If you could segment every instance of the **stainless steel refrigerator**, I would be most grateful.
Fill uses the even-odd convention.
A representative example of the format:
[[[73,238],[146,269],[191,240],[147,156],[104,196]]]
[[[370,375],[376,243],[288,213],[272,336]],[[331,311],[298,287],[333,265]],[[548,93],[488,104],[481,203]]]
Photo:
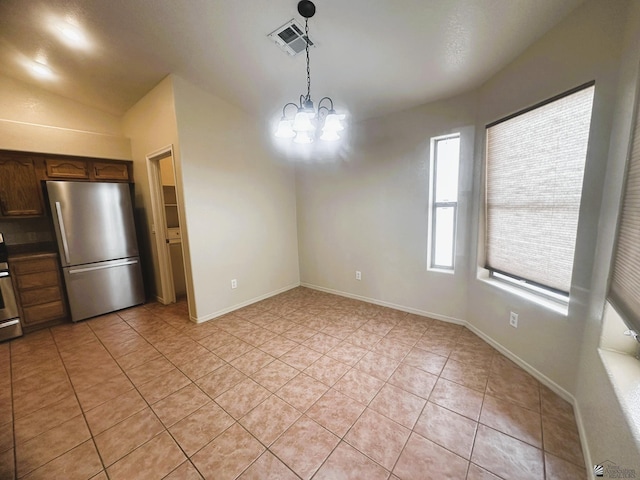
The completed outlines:
[[[46,185],[59,249],[72,320],[77,321],[143,303],[144,293],[129,185],[117,183],[76,182],[64,181],[47,181]]]

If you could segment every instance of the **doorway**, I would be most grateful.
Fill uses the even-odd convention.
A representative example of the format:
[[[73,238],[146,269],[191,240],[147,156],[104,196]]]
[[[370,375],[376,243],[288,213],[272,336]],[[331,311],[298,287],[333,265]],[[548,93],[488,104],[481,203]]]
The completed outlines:
[[[178,300],[185,299],[187,295],[187,291],[181,230],[179,196],[176,191],[176,181],[173,148],[170,146],[147,157],[153,216],[152,234],[154,235],[158,256],[158,263],[160,271],[160,286],[157,299],[160,303],[167,304],[174,303]]]

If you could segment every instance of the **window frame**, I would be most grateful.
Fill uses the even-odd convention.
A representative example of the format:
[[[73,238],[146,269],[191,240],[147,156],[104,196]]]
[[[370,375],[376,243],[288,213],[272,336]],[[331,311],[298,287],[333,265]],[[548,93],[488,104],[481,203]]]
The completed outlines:
[[[430,138],[430,190],[428,222],[428,247],[427,270],[449,273],[455,273],[455,262],[456,252],[459,194],[460,168],[461,132],[453,133]],[[456,201],[436,202],[436,187],[438,179],[437,165],[438,161],[437,146],[439,142],[448,140],[457,138],[458,142],[457,169],[458,167],[456,197]],[[435,263],[436,255],[436,229],[437,210],[446,208],[453,208],[453,224],[451,258],[451,266],[447,265],[439,265]]]
[[[615,227],[615,235],[611,255],[607,286],[606,301],[623,323],[632,331],[636,333],[640,332],[640,313],[637,302],[633,302],[634,295],[638,290],[639,281],[627,278],[622,280],[615,277],[625,277],[625,272],[617,272],[623,262],[631,261],[633,266],[637,265],[636,256],[639,249],[630,247],[630,232],[623,233],[623,229],[634,230],[632,225],[637,225],[640,214],[634,207],[628,207],[627,202],[632,203],[636,197],[640,182],[640,83],[637,83],[629,136],[629,142],[625,156],[624,167]],[[622,252],[621,242],[626,241],[626,251]]]

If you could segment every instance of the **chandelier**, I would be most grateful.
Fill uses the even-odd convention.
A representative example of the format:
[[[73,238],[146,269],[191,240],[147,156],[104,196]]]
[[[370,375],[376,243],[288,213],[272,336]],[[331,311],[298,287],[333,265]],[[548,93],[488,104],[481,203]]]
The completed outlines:
[[[335,113],[333,102],[330,97],[323,97],[319,102],[316,110],[310,94],[311,81],[310,76],[308,21],[315,13],[315,5],[310,0],[303,0],[298,3],[298,11],[305,19],[305,30],[307,86],[307,95],[300,95],[299,104],[290,102],[284,105],[281,118],[274,136],[281,138],[293,138],[293,143],[306,144],[312,143],[317,136],[324,141],[335,141],[340,139],[338,132],[344,130],[341,120],[346,116]]]

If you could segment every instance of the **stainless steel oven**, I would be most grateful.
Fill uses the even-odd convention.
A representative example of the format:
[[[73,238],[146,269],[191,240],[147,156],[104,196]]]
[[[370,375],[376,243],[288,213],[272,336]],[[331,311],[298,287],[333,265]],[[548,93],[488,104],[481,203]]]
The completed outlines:
[[[22,331],[17,307],[13,289],[12,282],[7,262],[0,262],[0,341],[6,340],[12,338],[22,335]]]
[[[10,273],[7,261],[7,252],[3,236],[0,232],[0,341],[17,337],[22,335],[22,330]]]

